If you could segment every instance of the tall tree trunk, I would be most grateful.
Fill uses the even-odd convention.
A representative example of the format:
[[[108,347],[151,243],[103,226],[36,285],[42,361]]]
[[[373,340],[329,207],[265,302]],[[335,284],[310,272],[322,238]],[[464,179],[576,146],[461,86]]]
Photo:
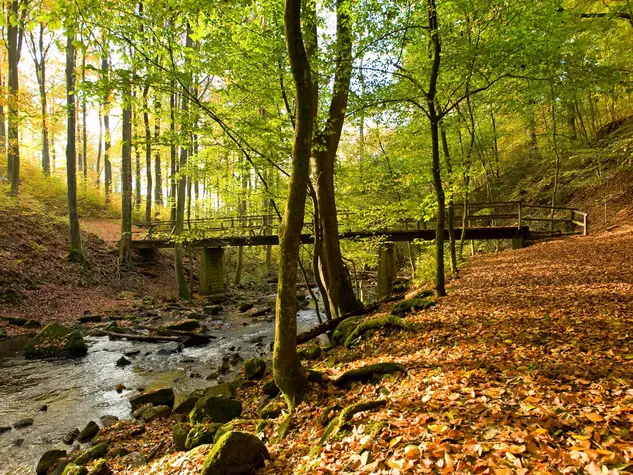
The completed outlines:
[[[67,37],[66,52],[66,78],[67,100],[67,146],[66,150],[67,182],[67,188],[71,244],[70,247],[69,259],[74,262],[83,262],[84,258],[83,254],[77,206],[76,162],[76,116],[75,73],[74,69],[75,65],[75,58],[74,35],[69,32]]]
[[[336,317],[343,313],[348,313],[362,307],[362,303],[357,299],[342,259],[340,245],[334,183],[334,164],[345,118],[350,86],[352,67],[352,33],[351,0],[337,0],[337,44],[336,67],[332,97],[328,117],[323,130],[316,135],[313,154],[314,160],[314,174],[316,178],[316,190],[319,207],[322,237],[321,270],[328,293],[332,314]]]
[[[36,41],[33,33],[28,37],[30,41],[32,58],[34,63],[37,79],[40,99],[42,150],[42,170],[45,176],[50,176],[50,163],[48,111],[46,84],[47,60],[46,52],[47,50],[44,44],[44,34],[45,28],[43,22],[40,22],[36,47]]]
[[[155,182],[154,200],[157,206],[163,206],[162,180],[161,161],[161,153],[159,143],[161,131],[161,117],[160,119],[161,107],[160,96],[157,92],[154,101],[154,131],[155,153],[155,159],[154,163],[155,171]]]
[[[145,148],[146,182],[146,196],[145,219],[148,223],[152,221],[152,200],[153,186],[152,181],[153,179],[151,166],[152,164],[151,133],[149,117],[149,108],[148,99],[149,85],[145,85],[143,92],[143,119],[145,135]]]
[[[448,200],[448,225],[450,245],[451,267],[452,272],[455,276],[458,272],[458,269],[456,251],[455,220],[455,215],[453,194],[451,193]],[[446,132],[444,128],[441,128],[441,139],[448,175],[452,181],[452,165],[450,157]]]
[[[131,154],[132,136],[131,114],[132,100],[132,95],[130,77],[125,79],[123,95],[122,128],[121,174],[122,203],[121,236],[119,254],[119,267],[129,267],[131,263],[132,218],[132,158]]]
[[[107,53],[103,53],[101,65],[102,77],[105,80],[106,84],[104,88],[103,105],[103,120],[105,133],[104,156],[104,173],[105,199],[106,203],[110,202],[111,189],[112,183],[112,168],[110,158],[111,141],[110,122],[110,110],[109,97],[110,93],[109,76],[109,62]]]
[[[4,105],[6,98],[2,73],[0,68],[0,156],[6,157],[7,151],[7,137]],[[7,176],[10,179],[11,174],[9,170],[7,170]]]
[[[175,118],[176,106],[176,94],[172,93],[170,96],[170,189],[169,197],[170,199],[170,220],[175,222],[176,218],[176,165],[177,157],[175,136],[176,136]]]
[[[7,34],[8,62],[8,142],[7,157],[11,186],[11,195],[17,195],[19,191],[20,152],[19,143],[19,110],[18,87],[18,67],[20,59],[21,41],[22,35],[20,31],[23,27],[20,17],[19,6],[18,0],[10,0],[9,4]]]
[[[82,146],[83,154],[82,152],[83,160],[83,180],[84,189],[87,185],[88,172],[87,157],[87,96],[86,92],[82,92]],[[86,74],[86,58],[85,49],[82,48],[82,85],[85,84]]]
[[[280,235],[280,259],[277,296],[275,333],[273,357],[273,372],[275,381],[292,410],[305,399],[307,391],[306,384],[296,352],[296,309],[297,305],[296,296],[297,271],[301,234],[304,222],[306,192],[310,170],[313,126],[313,97],[310,67],[301,29],[301,0],[286,0],[284,17],[286,42],[291,68],[296,88],[297,106],[292,156],[292,167],[289,182],[289,190]]]
[[[96,175],[97,173],[96,181],[97,189],[100,184],[101,171],[102,173],[101,166],[102,147],[103,141],[103,131],[102,108],[101,103],[98,110],[99,122],[99,131],[98,142],[99,140],[98,146],[96,166]]]

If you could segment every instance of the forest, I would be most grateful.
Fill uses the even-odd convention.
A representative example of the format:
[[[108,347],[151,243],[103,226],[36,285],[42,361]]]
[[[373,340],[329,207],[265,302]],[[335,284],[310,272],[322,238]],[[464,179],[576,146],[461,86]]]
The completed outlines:
[[[213,1],[5,0],[0,23],[0,474],[76,475],[157,474],[246,475],[254,474],[581,473],[608,475],[633,473],[633,219],[633,4],[628,0],[225,0]]]

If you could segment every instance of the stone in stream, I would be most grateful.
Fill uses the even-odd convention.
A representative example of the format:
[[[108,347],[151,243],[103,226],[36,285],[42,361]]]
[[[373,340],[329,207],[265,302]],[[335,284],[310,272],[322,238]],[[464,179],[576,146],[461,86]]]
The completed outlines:
[[[166,356],[177,354],[181,352],[182,350],[181,344],[180,344],[176,342],[171,342],[167,343],[155,353],[157,354],[155,355]]]
[[[26,358],[68,357],[74,357],[86,355],[88,349],[83,337],[80,332],[56,323],[52,323],[45,326],[24,348],[24,354]]]
[[[119,367],[124,367],[128,366],[132,364],[128,359],[123,356],[116,361],[116,366]]]
[[[13,429],[9,426],[0,426],[0,434],[7,432],[12,430]]]
[[[135,419],[140,419],[145,411],[155,406],[151,403],[147,403],[135,410],[134,410],[132,414]]]
[[[243,362],[244,358],[237,352],[233,352],[235,353],[230,353],[228,356],[228,360],[230,364],[234,366],[239,364]]]
[[[78,457],[75,459],[74,463],[77,465],[86,465],[88,462],[102,458],[107,454],[108,449],[108,445],[107,441],[102,443],[98,444],[84,452]]]
[[[130,401],[133,411],[146,404],[150,403],[154,405],[165,405],[173,408],[175,400],[173,389],[169,388],[164,388],[140,394],[131,398]]]
[[[261,379],[264,375],[266,368],[266,364],[261,358],[255,358],[244,361],[243,367],[245,372],[244,376],[246,380],[250,380]]]
[[[30,426],[34,423],[34,419],[32,418],[24,418],[14,423],[13,426],[16,429],[21,429]]]
[[[253,308],[254,307],[254,303],[250,302],[251,303],[247,302],[248,303],[244,303],[239,306],[238,309],[241,312],[245,312]]]
[[[103,427],[106,428],[110,427],[117,423],[119,420],[119,418],[115,416],[111,415],[105,415],[100,417],[100,421]]]
[[[215,443],[211,451],[208,455],[202,468],[201,475],[252,475],[259,468],[263,467],[266,460],[270,458],[266,447],[261,440],[252,434],[241,432],[233,431],[225,434]]]
[[[196,320],[183,320],[181,321],[172,323],[165,325],[165,329],[166,328],[170,330],[185,331],[192,331],[197,329],[200,327],[200,323]]]
[[[55,466],[59,460],[67,455],[67,452],[64,450],[49,450],[43,454],[38,463],[36,469],[36,475],[46,475],[51,467]]]
[[[268,306],[265,307],[253,308],[246,312],[245,311],[245,316],[247,316],[253,318],[265,315],[271,312],[272,311],[272,307]]]
[[[125,352],[124,351],[124,356],[129,357],[133,357],[138,355],[142,352],[139,350],[133,350]]]
[[[214,305],[207,305],[203,307],[203,310],[206,315],[210,315],[214,316],[219,314],[223,309],[222,305],[216,305],[218,304]]]
[[[100,315],[84,315],[79,318],[79,322],[82,323],[98,323],[102,321],[103,317]]]
[[[191,424],[201,423],[209,419],[211,422],[226,423],[240,416],[242,411],[242,404],[239,400],[216,397],[209,397],[198,400],[189,416]]]
[[[171,408],[165,405],[160,405],[158,406],[152,407],[148,409],[142,413],[142,419],[146,422],[150,422],[156,419],[165,418],[169,417],[172,412]]]
[[[76,428],[66,434],[63,439],[63,442],[68,445],[71,445],[79,435],[81,431],[77,428]]]
[[[98,425],[94,421],[90,421],[79,434],[76,440],[79,442],[86,442],[92,439],[99,433],[100,429]]]
[[[48,408],[49,407],[45,404],[41,406],[40,407],[38,410],[40,412],[47,412]]]

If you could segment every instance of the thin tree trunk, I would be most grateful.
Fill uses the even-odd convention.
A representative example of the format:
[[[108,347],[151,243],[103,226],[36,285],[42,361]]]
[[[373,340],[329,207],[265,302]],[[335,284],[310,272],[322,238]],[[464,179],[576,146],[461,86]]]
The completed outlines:
[[[74,36],[71,32],[67,37],[66,52],[66,77],[67,99],[67,147],[66,151],[67,179],[67,188],[69,215],[70,233],[71,242],[70,248],[69,259],[74,262],[83,262],[84,258],[83,254],[77,206],[76,162],[76,134],[75,73],[74,69],[75,63],[75,57]]]
[[[149,108],[148,99],[149,85],[146,85],[143,90],[143,119],[145,135],[145,148],[146,182],[146,195],[145,218],[146,222],[148,223],[152,221],[152,203],[153,181],[151,166],[152,164],[151,133],[149,117]]]
[[[313,126],[313,98],[310,66],[304,45],[301,24],[301,8],[302,0],[286,0],[284,18],[287,49],[296,89],[297,107],[292,155],[292,167],[289,182],[289,189],[280,236],[280,259],[277,296],[275,333],[273,357],[273,371],[275,382],[283,394],[291,411],[305,399],[307,391],[306,384],[296,351],[297,332],[296,311],[297,304],[296,295],[297,271],[301,232],[304,220],[306,192],[310,170]]]
[[[154,200],[157,206],[163,206],[162,180],[161,161],[161,153],[159,143],[161,132],[161,106],[160,97],[157,92],[154,101],[154,131],[155,153],[155,160],[154,164],[155,170],[155,182]]]
[[[20,24],[19,4],[18,0],[10,0],[9,5],[7,33],[8,63],[8,105],[9,109],[8,114],[8,142],[7,157],[11,186],[11,194],[15,196],[19,191],[20,152],[19,143],[19,111],[18,88],[18,67],[20,59],[21,36],[20,31],[22,27]]]
[[[176,94],[172,93],[170,97],[170,135],[171,139],[170,148],[170,191],[169,195],[170,199],[170,220],[175,221],[176,219],[176,164],[177,158],[175,137],[176,131],[175,122]]]
[[[86,94],[84,91],[82,94],[82,133],[83,165],[83,180],[84,189],[87,185],[88,172],[87,159],[87,101]],[[86,58],[85,49],[82,49],[82,84],[85,84],[86,74]]]
[[[456,252],[455,219],[455,215],[453,195],[451,194],[448,200],[448,224],[450,244],[451,268],[453,274],[455,275],[458,273],[458,269]],[[441,128],[441,136],[442,146],[446,163],[448,176],[452,179],[452,164],[450,158],[448,143],[445,129]]]
[[[556,159],[555,164],[555,171],[554,186],[552,194],[551,227],[552,231],[554,228],[554,215],[555,213],[554,208],[556,203],[559,185],[560,165],[561,157],[558,148],[557,120],[556,111],[556,98],[554,94],[554,89],[552,85],[550,85],[552,98],[551,107],[552,133],[553,147]]]
[[[100,184],[101,171],[102,173],[101,166],[102,149],[103,139],[103,129],[102,110],[102,106],[103,105],[99,104],[98,114],[99,118],[99,131],[98,142],[99,140],[98,146],[96,166],[96,175],[97,173],[96,181],[97,189]]]
[[[110,203],[110,198],[112,182],[112,168],[110,158],[111,141],[110,122],[110,115],[109,92],[110,88],[109,83],[109,61],[106,53],[103,54],[101,63],[102,77],[106,83],[104,90],[103,105],[103,120],[105,132],[104,159],[104,173],[105,195],[105,202]]]
[[[128,268],[131,264],[132,215],[132,165],[131,161],[132,131],[131,117],[132,99],[131,83],[128,77],[124,85],[123,97],[122,138],[121,166],[122,204],[121,234],[119,254],[119,266]]]

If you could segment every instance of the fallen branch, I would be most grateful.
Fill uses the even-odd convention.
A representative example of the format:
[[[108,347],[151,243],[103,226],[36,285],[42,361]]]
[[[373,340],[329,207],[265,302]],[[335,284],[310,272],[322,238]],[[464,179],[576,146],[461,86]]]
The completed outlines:
[[[183,338],[182,337],[160,336],[139,335],[135,334],[121,333],[115,333],[103,330],[97,330],[95,334],[103,336],[108,336],[114,339],[127,339],[131,341],[156,342],[181,342]]]
[[[365,315],[375,311],[378,307],[378,305],[373,305],[349,313],[342,316],[323,323],[307,331],[297,335],[297,345],[305,343],[315,338],[324,333],[334,329],[343,321],[351,317]]]
[[[362,322],[356,326],[356,327],[349,335],[345,341],[344,346],[349,349],[355,340],[359,338],[365,333],[373,329],[378,329],[388,327],[393,328],[397,328],[405,330],[411,330],[415,329],[415,324],[406,321],[401,318],[394,315],[385,316]]]

